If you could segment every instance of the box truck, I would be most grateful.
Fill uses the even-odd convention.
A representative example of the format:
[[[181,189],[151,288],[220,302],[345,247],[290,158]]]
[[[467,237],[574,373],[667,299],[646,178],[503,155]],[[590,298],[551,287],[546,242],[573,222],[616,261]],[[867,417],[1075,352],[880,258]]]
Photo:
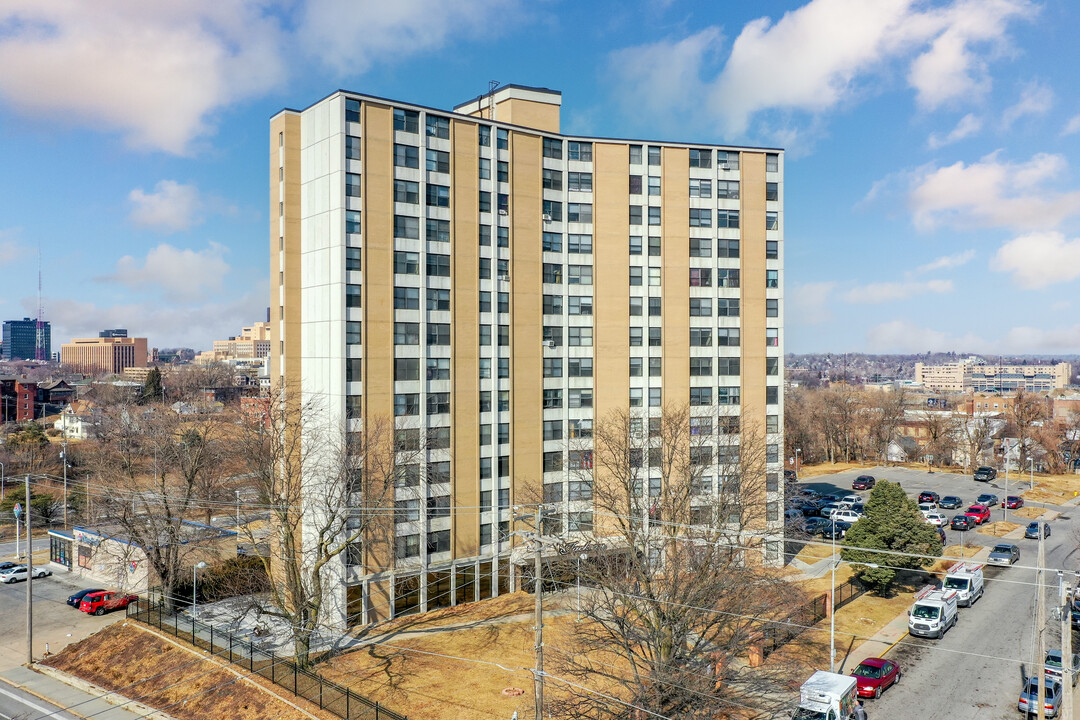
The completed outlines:
[[[823,671],[817,671],[801,686],[799,707],[792,716],[793,720],[851,720],[855,715],[857,682],[855,677]]]

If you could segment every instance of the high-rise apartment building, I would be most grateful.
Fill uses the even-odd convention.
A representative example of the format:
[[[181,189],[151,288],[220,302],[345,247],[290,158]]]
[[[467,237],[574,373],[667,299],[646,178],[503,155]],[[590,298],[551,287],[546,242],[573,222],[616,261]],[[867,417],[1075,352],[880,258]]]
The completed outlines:
[[[76,371],[89,374],[122,374],[127,367],[145,367],[147,363],[147,338],[111,337],[99,337],[95,338],[73,339],[61,346],[61,363]]]
[[[1033,392],[1048,392],[1066,387],[1071,381],[1074,367],[1069,363],[1062,362],[1051,365],[1006,365],[999,363],[989,363],[980,358],[972,357],[957,362],[938,365],[915,364],[915,382],[925,385],[927,389],[939,392],[1014,393],[1018,390]]]
[[[28,318],[21,320],[12,320],[3,322],[3,336],[2,356],[5,361],[32,359],[37,357],[38,332],[36,320]],[[49,321],[43,321],[42,326],[42,350],[41,357],[47,360],[52,358],[51,349],[51,327]]]
[[[771,504],[766,533],[781,531],[783,299],[783,151],[770,149],[572,136],[559,133],[560,92],[510,85],[451,111],[339,91],[302,111],[284,110],[272,118],[270,131],[271,378],[325,404],[328,424],[358,431],[375,418],[394,418],[401,447],[427,437],[424,461],[398,483],[392,547],[342,555],[340,600],[351,621],[362,622],[489,596],[510,587],[511,506],[550,499],[562,533],[573,539],[593,522],[590,494],[569,466],[590,461],[567,451],[567,438],[589,439],[594,422],[619,409],[655,416],[663,406],[689,408],[692,416],[730,416],[765,433]],[[765,552],[778,558],[779,544],[770,541]]]

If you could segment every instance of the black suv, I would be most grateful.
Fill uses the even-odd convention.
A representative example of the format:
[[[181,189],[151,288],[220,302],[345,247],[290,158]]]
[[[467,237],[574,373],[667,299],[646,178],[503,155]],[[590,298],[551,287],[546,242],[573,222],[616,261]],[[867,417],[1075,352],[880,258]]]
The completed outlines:
[[[978,467],[974,474],[974,481],[990,482],[996,478],[997,472],[994,468],[986,466]]]
[[[931,491],[921,491],[918,497],[918,503],[932,503],[937,504],[940,498],[938,493]]]

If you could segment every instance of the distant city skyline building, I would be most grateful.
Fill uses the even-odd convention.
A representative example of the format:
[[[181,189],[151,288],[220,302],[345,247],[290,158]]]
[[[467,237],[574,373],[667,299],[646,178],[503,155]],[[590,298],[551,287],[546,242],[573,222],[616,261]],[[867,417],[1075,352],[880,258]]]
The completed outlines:
[[[61,363],[76,371],[88,374],[122,374],[127,367],[145,367],[147,363],[147,338],[112,337],[108,338],[76,338],[61,346]]]
[[[11,320],[3,322],[3,334],[2,357],[4,361],[21,360],[34,360],[37,356],[37,320],[26,317],[22,320]],[[51,326],[49,321],[44,321],[42,342],[43,346],[41,356],[47,360],[52,357],[51,348]]]
[[[1010,393],[1021,389],[1032,392],[1047,392],[1067,386],[1073,374],[1073,365],[1063,362],[1052,365],[1009,365],[987,362],[981,358],[971,357],[957,362],[938,365],[915,364],[915,382],[924,385],[927,389],[940,392],[961,393],[967,392],[984,393]]]
[[[250,326],[244,327],[239,335],[223,340],[214,341],[213,350],[201,352],[195,357],[194,362],[199,363],[207,363],[239,358],[265,358],[269,355],[271,342],[270,335],[270,322],[257,322]]]

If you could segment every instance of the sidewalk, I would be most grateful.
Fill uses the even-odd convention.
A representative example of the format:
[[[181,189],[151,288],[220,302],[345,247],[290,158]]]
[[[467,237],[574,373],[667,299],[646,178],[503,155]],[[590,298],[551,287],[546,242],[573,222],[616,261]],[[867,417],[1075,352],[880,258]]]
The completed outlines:
[[[72,715],[95,720],[140,720],[148,717],[157,720],[169,720],[170,716],[129,699],[49,668],[47,674],[25,666],[20,666],[0,673],[0,681],[60,707]]]
[[[838,649],[838,672],[843,673],[848,660],[852,660],[852,667],[863,659],[870,657],[882,657],[908,635],[908,618],[906,610],[884,626],[869,639],[854,647],[841,657]],[[968,560],[975,562],[985,562],[990,552],[990,547],[984,547]]]

